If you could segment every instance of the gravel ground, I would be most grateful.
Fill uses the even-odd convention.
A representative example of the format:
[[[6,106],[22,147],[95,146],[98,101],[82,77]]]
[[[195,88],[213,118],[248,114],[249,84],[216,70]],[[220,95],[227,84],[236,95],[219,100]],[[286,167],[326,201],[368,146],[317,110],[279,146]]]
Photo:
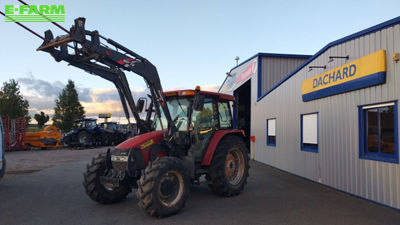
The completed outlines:
[[[43,150],[21,151],[6,152],[5,155],[7,162],[6,174],[9,176],[16,174],[30,173],[42,170],[48,168],[58,166],[67,163],[84,159],[105,152],[107,148],[106,147],[102,148],[97,148],[80,150],[64,149]]]
[[[137,206],[138,201],[135,194],[135,190],[119,203],[108,205],[99,204],[93,201],[86,195],[82,186],[82,174],[85,170],[86,165],[92,157],[101,152],[105,152],[106,148],[82,150],[70,150],[64,149],[47,151],[8,152],[6,156],[9,162],[8,173],[0,182],[0,224],[11,225],[65,225],[79,224],[92,225],[127,224],[172,225],[189,224],[220,225],[224,224],[231,225],[253,224],[300,225],[400,225],[400,211],[392,209],[358,198],[349,195],[303,179],[251,160],[250,176],[243,193],[237,196],[229,198],[220,197],[212,193],[206,184],[192,185],[190,191],[190,195],[185,208],[176,215],[161,219],[157,219],[149,216]]]

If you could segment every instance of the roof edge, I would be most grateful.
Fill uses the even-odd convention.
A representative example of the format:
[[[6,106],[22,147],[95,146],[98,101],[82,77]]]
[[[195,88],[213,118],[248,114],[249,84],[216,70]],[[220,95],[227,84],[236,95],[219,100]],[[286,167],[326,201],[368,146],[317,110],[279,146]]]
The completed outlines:
[[[355,33],[344,37],[337,40],[329,43],[301,65],[298,67],[279,82],[276,84],[269,90],[268,91],[257,98],[257,102],[259,101],[286,81],[307,65],[319,56],[330,48],[332,47],[343,43],[357,38],[377,31],[400,23],[400,16],[384,22],[368,28]]]
[[[266,53],[260,52],[256,54],[247,59],[231,69],[229,72],[230,73],[235,69],[243,65],[248,62],[257,57],[273,57],[292,58],[300,58],[307,59],[311,57],[312,57],[312,55],[294,54],[273,53]],[[219,89],[218,88],[218,93],[221,89],[221,88],[227,80],[228,76],[226,76]]]
[[[247,59],[231,69],[230,72],[248,62],[257,57],[274,57],[291,58],[309,58],[313,56],[313,55],[294,54],[290,54],[276,53],[268,53],[260,52],[256,54]]]

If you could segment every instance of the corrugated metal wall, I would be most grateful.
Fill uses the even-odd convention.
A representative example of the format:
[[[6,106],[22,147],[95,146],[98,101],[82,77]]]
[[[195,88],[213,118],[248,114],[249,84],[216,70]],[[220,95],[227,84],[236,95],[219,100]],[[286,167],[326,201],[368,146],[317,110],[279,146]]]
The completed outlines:
[[[287,75],[306,61],[306,58],[303,59],[301,58],[275,57],[262,57],[261,61],[262,65],[262,79],[261,84],[262,88],[262,93],[266,93],[269,90],[276,84],[280,81]]]
[[[303,102],[301,96],[301,84],[303,80],[324,72],[321,68],[308,71],[308,66],[303,68],[293,76],[257,103],[257,77],[252,78],[252,106],[251,135],[256,135],[255,152],[255,159],[270,165],[356,195],[400,209],[400,168],[399,164],[363,159],[359,159],[358,128],[358,105],[388,101],[399,100],[400,68],[400,63],[393,62],[392,57],[393,52],[400,53],[400,25],[395,25],[332,47],[313,60],[309,65],[327,65],[326,71],[332,69],[381,49],[386,49],[387,69],[386,83],[384,84],[319,99],[308,102]],[[300,114],[318,112],[319,118],[319,153],[300,151]],[[277,147],[266,146],[266,122],[267,118],[276,118]],[[328,63],[331,55],[338,56],[350,56],[349,62],[340,58]]]

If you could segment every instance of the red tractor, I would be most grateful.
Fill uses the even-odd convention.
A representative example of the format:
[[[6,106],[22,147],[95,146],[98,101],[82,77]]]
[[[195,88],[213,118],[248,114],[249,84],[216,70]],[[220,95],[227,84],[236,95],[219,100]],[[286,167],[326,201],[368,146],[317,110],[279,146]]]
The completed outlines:
[[[176,213],[183,208],[188,197],[190,183],[198,183],[201,177],[205,178],[210,188],[217,194],[223,196],[233,196],[239,194],[243,189],[248,176],[249,166],[248,150],[245,144],[245,136],[243,130],[234,129],[232,124],[231,107],[234,97],[225,94],[203,91],[198,87],[194,90],[183,90],[163,92],[156,67],[144,58],[114,41],[103,37],[96,31],[89,31],[84,28],[85,18],[77,18],[68,35],[53,38],[51,31],[45,31],[45,41],[38,49],[49,53],[58,61],[63,60],[74,66],[113,82],[117,88],[128,122],[131,112],[137,122],[138,130],[138,135],[120,144],[111,150],[94,158],[84,174],[83,186],[90,198],[100,203],[107,204],[117,202],[126,197],[133,188],[137,188],[137,196],[139,200],[139,206],[152,216],[162,217]],[[140,118],[138,113],[144,109],[144,101],[134,101],[127,80],[123,71],[133,72],[143,77],[150,91],[151,102],[147,108],[147,115],[145,119]],[[99,40],[104,40],[115,48],[110,48]],[[155,123],[151,123],[151,118],[153,114]],[[72,48],[72,53],[68,52],[68,48]]]

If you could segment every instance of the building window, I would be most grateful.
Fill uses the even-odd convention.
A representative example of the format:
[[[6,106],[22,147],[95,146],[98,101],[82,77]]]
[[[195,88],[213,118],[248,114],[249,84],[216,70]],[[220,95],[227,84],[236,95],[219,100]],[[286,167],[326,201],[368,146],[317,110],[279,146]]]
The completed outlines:
[[[266,141],[267,145],[272,146],[276,146],[276,119],[267,119],[267,139]]]
[[[301,150],[313,152],[318,152],[318,113],[312,113],[310,114],[305,114],[301,115]]]
[[[397,117],[397,102],[391,102],[387,103],[361,106],[359,107],[360,139],[360,158],[387,162],[398,163],[398,140]]]

